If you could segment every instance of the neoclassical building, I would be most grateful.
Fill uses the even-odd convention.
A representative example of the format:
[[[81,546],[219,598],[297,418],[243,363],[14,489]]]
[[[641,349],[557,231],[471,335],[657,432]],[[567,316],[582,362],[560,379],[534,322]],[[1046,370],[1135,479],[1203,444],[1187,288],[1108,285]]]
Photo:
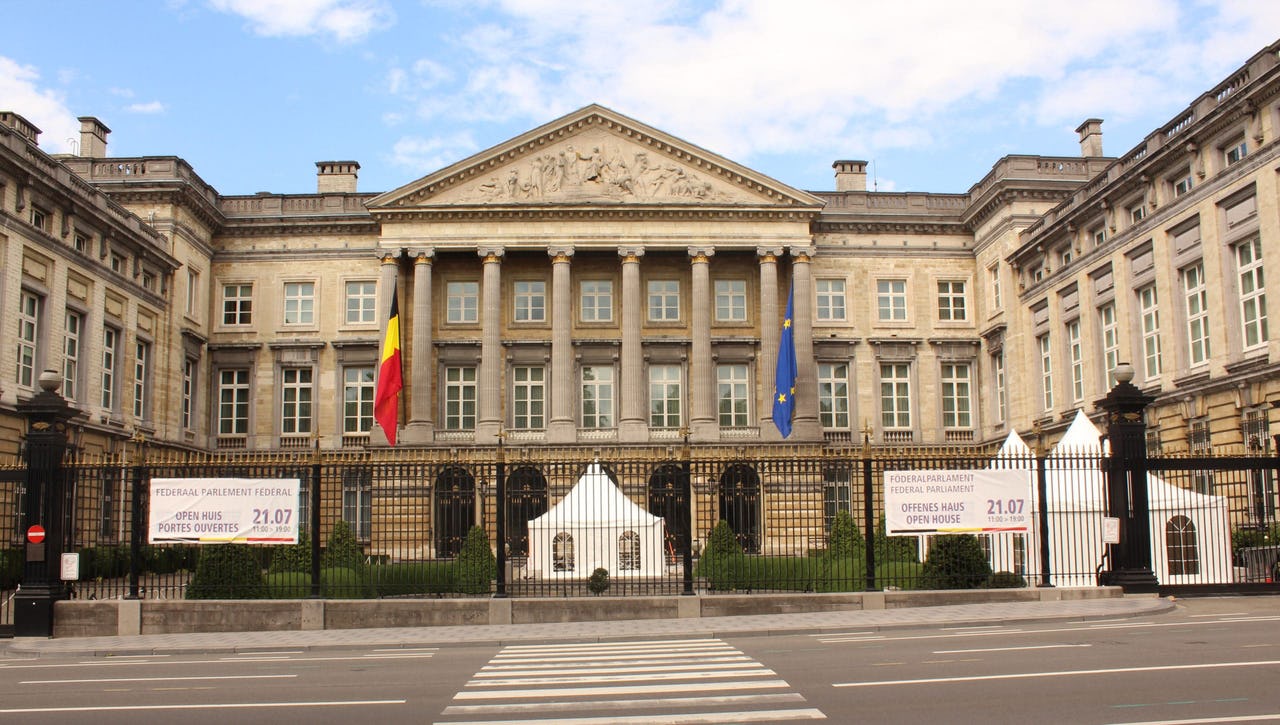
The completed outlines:
[[[1038,429],[1051,438],[1110,389],[1117,364],[1131,361],[1139,386],[1152,395],[1152,444],[1177,447],[1269,445],[1271,404],[1280,400],[1280,349],[1269,336],[1265,269],[1280,260],[1280,78],[1279,43],[1266,49],[1119,158],[1103,155],[1101,120],[1080,124],[1080,156],[1007,155],[964,194],[868,191],[864,161],[836,160],[833,190],[799,190],[607,108],[588,106],[391,191],[361,191],[356,161],[319,161],[316,194],[221,195],[178,156],[113,157],[103,121],[85,116],[77,156],[49,156],[36,147],[39,131],[16,111],[0,114],[0,303],[12,312],[0,325],[0,452],[17,453],[24,428],[16,410],[46,368],[62,375],[64,395],[81,411],[75,443],[85,452],[115,452],[140,433],[153,445],[201,450],[353,449],[386,444],[372,417],[375,376],[392,293],[398,296],[404,376],[399,447],[658,445],[688,439],[693,446],[892,444],[982,444]],[[794,432],[784,441],[769,418],[780,323],[792,293],[798,376]]]

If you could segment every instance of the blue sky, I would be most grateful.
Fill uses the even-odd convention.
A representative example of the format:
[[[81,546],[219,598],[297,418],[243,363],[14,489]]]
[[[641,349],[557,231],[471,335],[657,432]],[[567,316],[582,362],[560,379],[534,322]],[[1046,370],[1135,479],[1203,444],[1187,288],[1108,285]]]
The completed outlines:
[[[1076,128],[1087,117],[1103,118],[1104,152],[1120,156],[1280,35],[1280,2],[1247,0],[1075,0],[1071,2],[915,0],[722,0],[717,2],[540,0],[132,0],[125,2],[0,0],[6,28],[0,47],[0,109],[17,111],[43,130],[40,146],[52,153],[70,152],[79,127],[76,116],[95,115],[110,127],[109,155],[180,155],[223,194],[314,192],[316,160],[358,160],[361,191],[387,191],[590,103],[600,103],[801,189],[833,189],[833,160],[870,159],[879,190],[964,192],[1006,154],[1078,155]]]

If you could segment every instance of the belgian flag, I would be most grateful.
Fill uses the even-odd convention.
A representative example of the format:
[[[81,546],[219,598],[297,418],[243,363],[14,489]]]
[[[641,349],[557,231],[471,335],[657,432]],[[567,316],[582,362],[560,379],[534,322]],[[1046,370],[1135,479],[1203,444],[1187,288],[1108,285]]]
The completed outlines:
[[[398,305],[396,289],[392,287],[390,313],[382,349],[381,360],[375,392],[374,417],[383,430],[390,445],[394,446],[396,442],[398,415],[398,398],[403,386]]]

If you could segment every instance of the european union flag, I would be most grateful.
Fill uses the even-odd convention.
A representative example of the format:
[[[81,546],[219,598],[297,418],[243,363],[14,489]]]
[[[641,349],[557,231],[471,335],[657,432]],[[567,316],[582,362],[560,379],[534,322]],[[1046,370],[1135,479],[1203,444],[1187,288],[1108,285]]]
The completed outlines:
[[[789,293],[788,302],[780,336],[775,375],[775,385],[772,418],[778,430],[784,438],[789,437],[792,427],[791,423],[795,408],[794,398],[796,387],[797,367],[793,328],[793,314],[794,288]]]

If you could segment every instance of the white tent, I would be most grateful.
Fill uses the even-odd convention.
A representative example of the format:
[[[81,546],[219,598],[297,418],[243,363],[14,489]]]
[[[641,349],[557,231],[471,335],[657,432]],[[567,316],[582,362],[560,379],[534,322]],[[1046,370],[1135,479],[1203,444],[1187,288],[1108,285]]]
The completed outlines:
[[[649,513],[626,497],[617,487],[598,463],[592,463],[565,497],[545,513],[529,521],[529,576],[543,578],[586,579],[597,567],[606,569],[611,577],[654,576],[665,572],[663,549],[665,534],[663,519]]]

